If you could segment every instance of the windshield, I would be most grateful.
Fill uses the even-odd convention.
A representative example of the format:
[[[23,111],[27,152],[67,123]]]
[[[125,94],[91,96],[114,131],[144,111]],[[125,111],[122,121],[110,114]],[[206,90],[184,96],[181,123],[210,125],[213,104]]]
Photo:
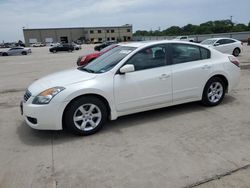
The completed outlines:
[[[215,39],[208,39],[203,41],[200,43],[206,45],[210,45],[215,44],[213,43],[217,40]]]
[[[134,50],[136,49],[135,47],[119,46],[118,46],[105,53],[101,56],[85,66],[80,67],[77,69],[93,73],[102,73],[106,72],[110,70],[125,57],[129,54]]]

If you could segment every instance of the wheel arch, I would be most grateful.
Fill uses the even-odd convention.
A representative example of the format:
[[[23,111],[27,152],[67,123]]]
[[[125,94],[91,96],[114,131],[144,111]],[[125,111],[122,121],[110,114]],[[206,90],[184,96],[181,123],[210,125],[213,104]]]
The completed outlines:
[[[240,47],[235,47],[234,50],[237,49],[238,49],[241,54],[241,50]]]
[[[62,120],[61,119],[62,123],[62,127],[64,130],[65,126],[64,122],[65,114],[66,112],[71,103],[72,103],[80,98],[85,97],[95,97],[102,101],[106,107],[108,111],[108,117],[112,116],[111,115],[111,108],[110,104],[107,99],[103,96],[99,94],[93,93],[86,93],[88,94],[84,94],[77,96],[70,101],[66,106],[63,111]]]
[[[209,80],[212,78],[217,77],[221,79],[225,84],[225,88],[226,86],[225,91],[226,92],[228,92],[228,88],[229,84],[228,80],[225,75],[220,74],[216,74],[212,76],[207,80]],[[205,82],[207,83],[209,81]]]

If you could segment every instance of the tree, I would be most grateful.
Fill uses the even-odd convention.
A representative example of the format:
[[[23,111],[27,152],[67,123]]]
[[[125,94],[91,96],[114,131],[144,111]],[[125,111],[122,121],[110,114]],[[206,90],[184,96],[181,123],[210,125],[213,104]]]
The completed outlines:
[[[152,28],[150,31],[142,30],[144,31],[139,30],[134,33],[135,36],[150,36],[175,35],[183,35],[202,34],[225,33],[232,32],[250,31],[250,23],[249,21],[248,25],[242,24],[241,23],[237,24],[233,23],[231,20],[227,19],[228,20],[220,20],[210,21],[196,25],[188,24],[184,26],[181,28],[178,26],[172,26],[162,31],[158,30],[153,31]]]

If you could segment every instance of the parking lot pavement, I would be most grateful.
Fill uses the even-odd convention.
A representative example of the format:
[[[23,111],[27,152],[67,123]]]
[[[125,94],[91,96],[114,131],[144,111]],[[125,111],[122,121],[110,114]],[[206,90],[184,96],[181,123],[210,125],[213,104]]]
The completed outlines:
[[[250,67],[250,54],[249,56],[250,52],[250,46],[248,46],[245,42],[243,45],[243,50],[239,57],[238,58],[240,62],[241,68],[244,69],[249,69]]]
[[[38,188],[49,187],[55,188],[84,187],[90,188],[103,187],[136,188],[169,187],[173,188],[198,186],[202,188],[211,187],[237,187],[246,187],[250,185],[249,175],[250,153],[250,119],[249,115],[250,103],[250,69],[242,70],[241,82],[237,89],[226,96],[222,104],[216,107],[208,108],[195,103],[191,103],[127,116],[107,124],[102,131],[94,135],[86,137],[78,137],[63,131],[39,131],[31,129],[24,123],[19,110],[19,103],[26,87],[32,82],[40,77],[52,72],[73,67],[77,57],[81,54],[91,52],[93,47],[85,45],[81,51],[70,53],[49,54],[46,48],[36,48],[31,55],[25,56],[0,57],[0,173],[0,188],[25,188],[34,187]]]

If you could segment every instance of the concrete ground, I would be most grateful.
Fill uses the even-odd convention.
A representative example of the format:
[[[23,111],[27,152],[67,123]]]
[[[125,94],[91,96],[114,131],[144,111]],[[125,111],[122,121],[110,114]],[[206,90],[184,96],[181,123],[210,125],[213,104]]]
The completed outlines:
[[[107,124],[102,131],[94,135],[86,137],[78,137],[63,131],[39,131],[29,128],[20,116],[19,103],[27,86],[40,77],[59,70],[75,67],[77,56],[94,51],[92,45],[85,45],[81,51],[53,54],[48,53],[48,48],[32,48],[32,55],[20,56],[0,57],[0,168],[0,188],[70,188],[78,187],[89,188],[110,187],[128,188],[150,188],[157,187],[178,188],[182,187],[188,188],[192,187],[205,188],[224,187],[229,188],[238,187],[243,188],[250,187],[250,118],[249,114],[250,106],[250,69],[243,69],[240,84],[234,91],[227,95],[221,105],[211,108],[204,107],[196,103],[192,103],[126,116]],[[245,46],[243,54],[239,58],[243,66],[250,62],[250,47]]]

